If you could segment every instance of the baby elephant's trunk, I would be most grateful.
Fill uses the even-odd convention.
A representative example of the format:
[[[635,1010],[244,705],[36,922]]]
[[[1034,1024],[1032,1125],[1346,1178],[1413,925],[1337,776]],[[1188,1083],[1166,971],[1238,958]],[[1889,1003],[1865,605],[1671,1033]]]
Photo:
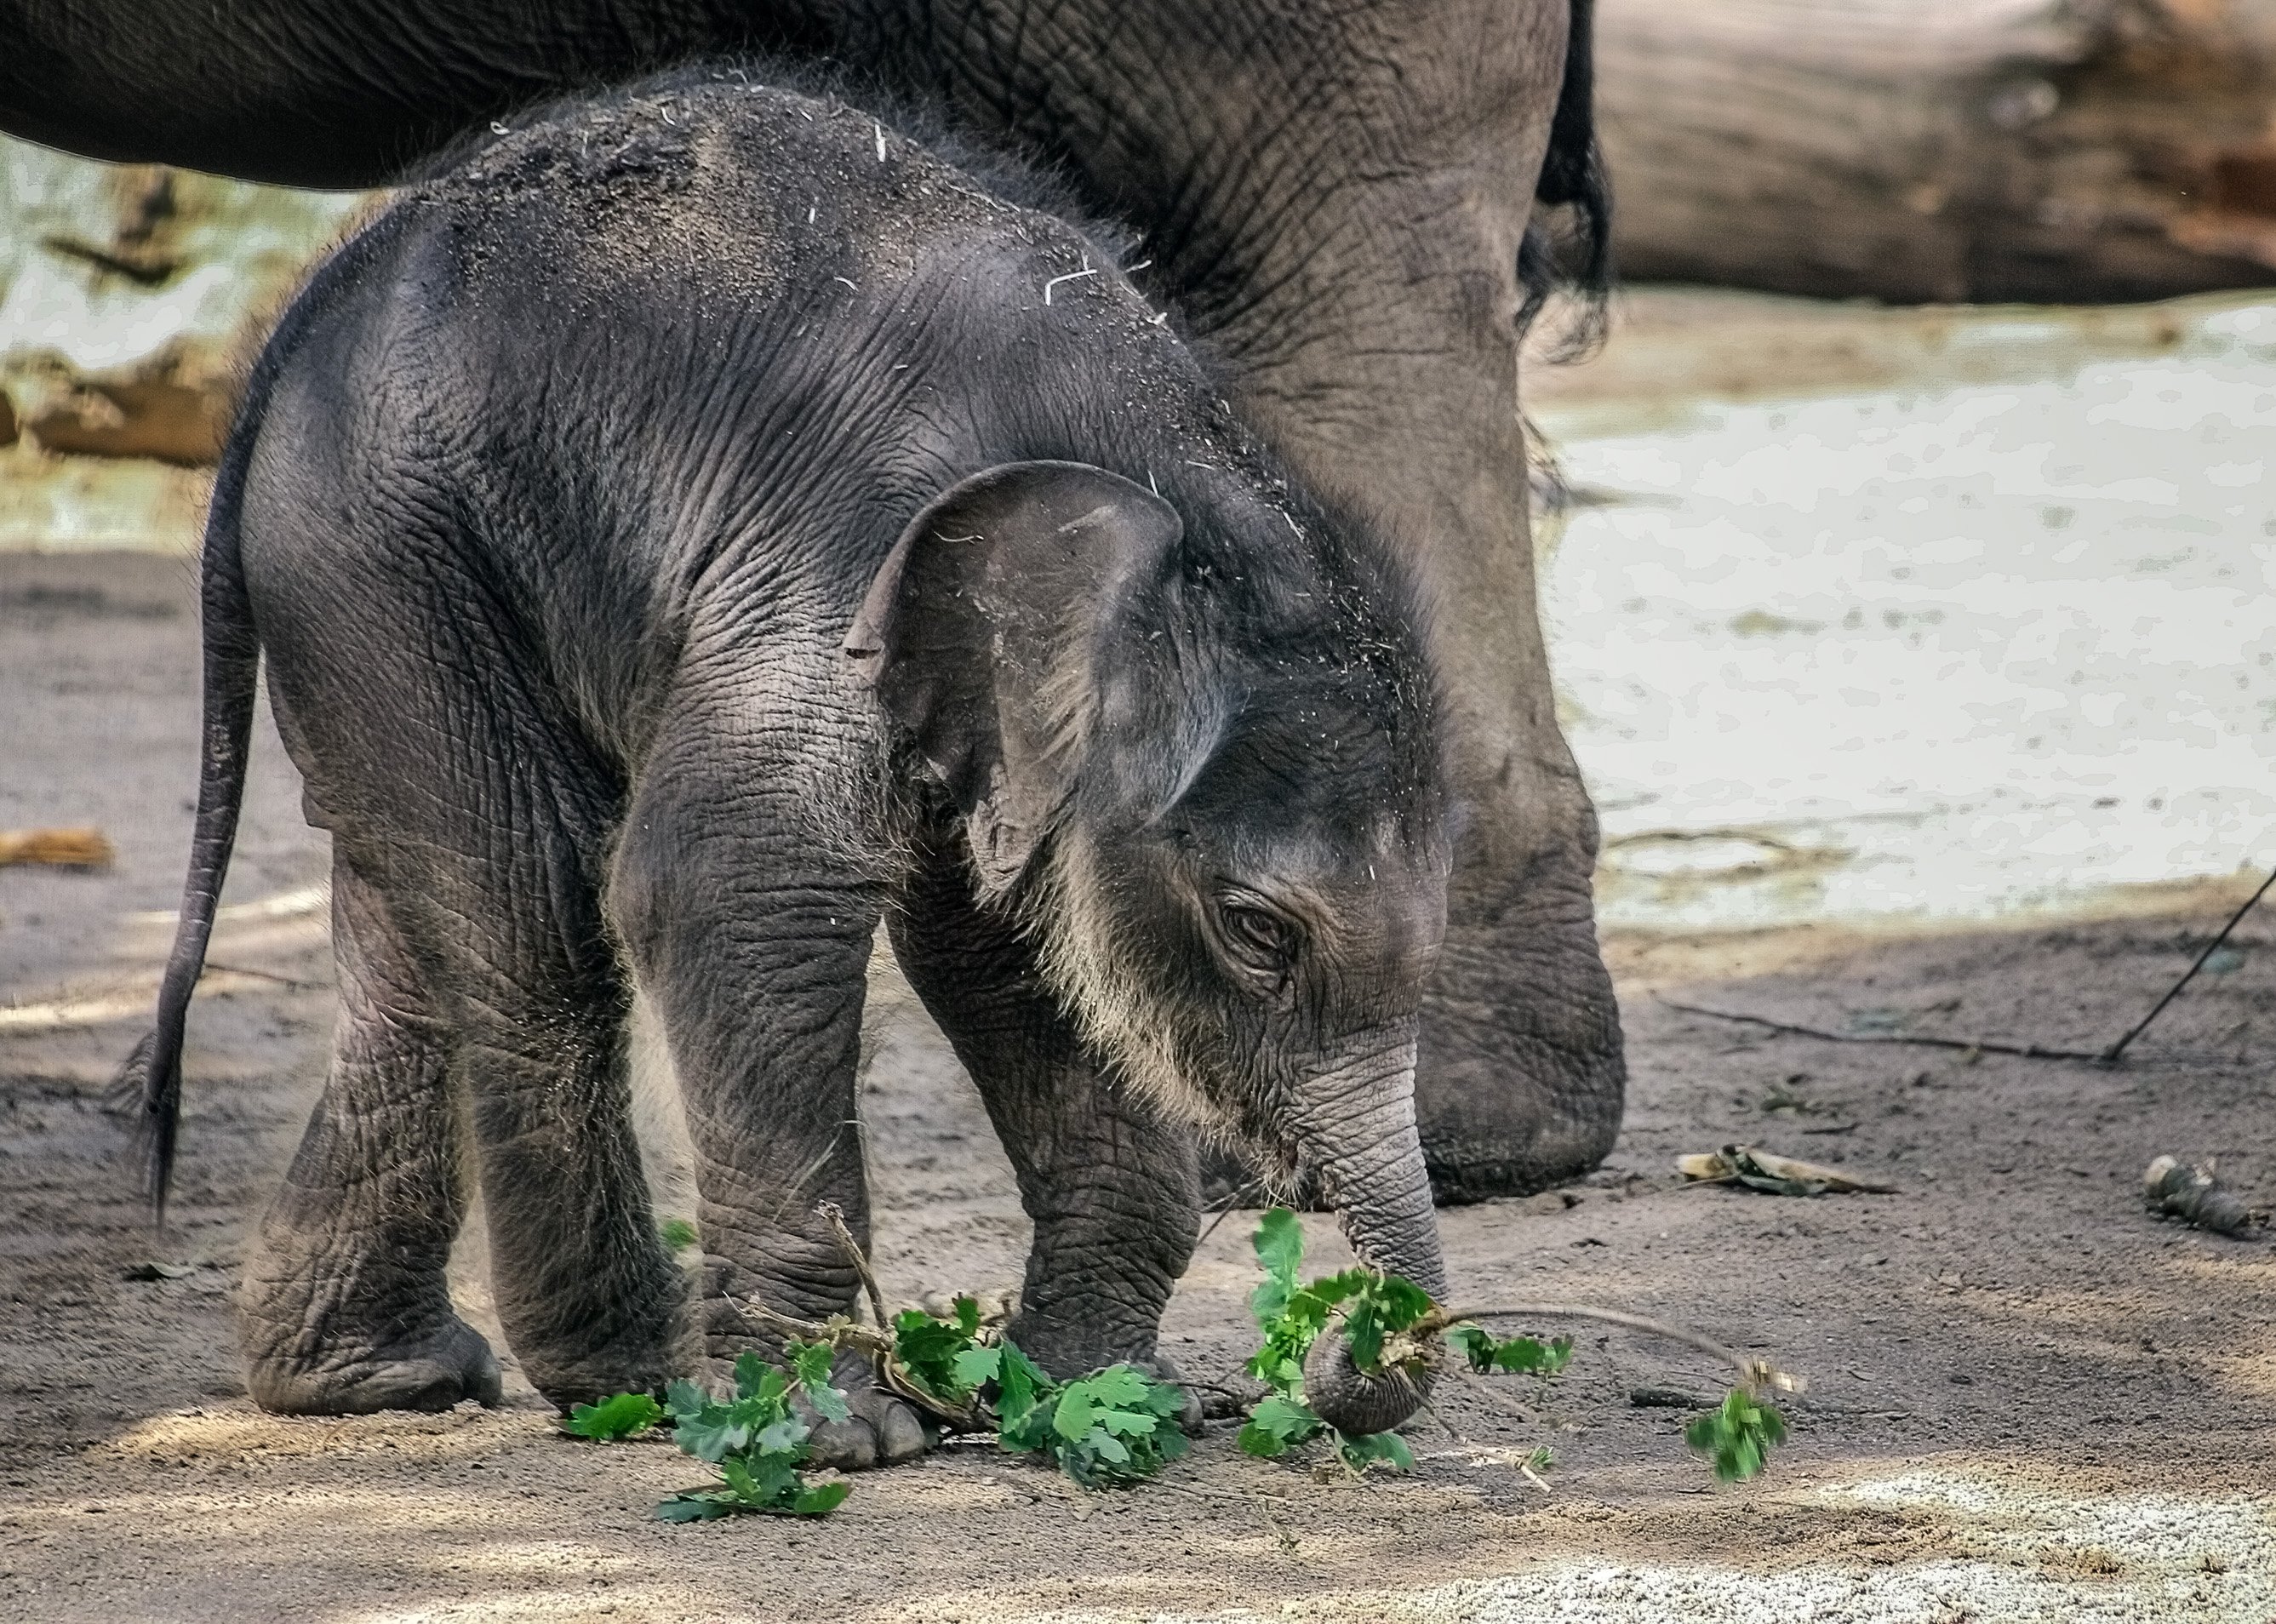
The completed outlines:
[[[1338,1068],[1322,1081],[1317,1097],[1334,1104],[1313,1115],[1314,1129],[1302,1135],[1306,1157],[1362,1263],[1403,1278],[1440,1301],[1447,1291],[1429,1181],[1415,1122],[1412,1093],[1414,1045],[1410,1037],[1359,1064]],[[1428,1395],[1429,1381],[1394,1368],[1371,1376],[1357,1369],[1339,1325],[1333,1323],[1317,1336],[1305,1366],[1305,1393],[1309,1406],[1324,1422],[1350,1435],[1387,1431],[1412,1416]]]

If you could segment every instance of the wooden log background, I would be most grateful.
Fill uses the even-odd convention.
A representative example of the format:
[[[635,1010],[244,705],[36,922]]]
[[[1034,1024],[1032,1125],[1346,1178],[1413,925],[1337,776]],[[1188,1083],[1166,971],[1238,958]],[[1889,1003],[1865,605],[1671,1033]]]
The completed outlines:
[[[1686,281],[1897,301],[2091,301],[2141,299],[2276,282],[2276,0],[1597,0],[1597,45],[1600,124],[1615,190],[1614,243],[1623,279]]]

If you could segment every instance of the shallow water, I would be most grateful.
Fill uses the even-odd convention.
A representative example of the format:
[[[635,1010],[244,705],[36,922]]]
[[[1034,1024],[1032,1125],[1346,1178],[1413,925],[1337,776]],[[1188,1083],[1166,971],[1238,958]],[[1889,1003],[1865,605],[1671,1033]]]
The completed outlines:
[[[1834,919],[1860,923],[2070,913],[2105,907],[2115,887],[2233,873],[2276,861],[2276,512],[2266,495],[2276,460],[2276,304],[2190,307],[2153,354],[2050,356],[2062,313],[1984,312],[1893,385],[1804,398],[1654,400],[1625,414],[1592,401],[1537,409],[1581,500],[1545,540],[1542,599],[1567,730],[1604,816],[1601,915],[1612,926],[1700,929]],[[1984,378],[2002,344],[2026,354],[2022,377]]]

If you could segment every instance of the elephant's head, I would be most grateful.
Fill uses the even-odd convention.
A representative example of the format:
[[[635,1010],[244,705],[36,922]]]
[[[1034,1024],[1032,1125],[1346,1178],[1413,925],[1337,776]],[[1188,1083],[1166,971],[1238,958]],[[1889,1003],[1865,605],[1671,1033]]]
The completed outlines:
[[[846,650],[963,820],[982,895],[1021,914],[1054,986],[1102,1055],[1166,1109],[1245,1151],[1285,1193],[1301,1184],[1334,1206],[1362,1258],[1443,1296],[1444,1273],[1412,1102],[1419,1004],[1445,926],[1449,861],[1437,702],[1415,600],[1385,547],[1354,524],[1294,498],[1256,468],[1180,483],[1180,508],[1128,481],[1085,464],[1008,464],[961,482],[919,513],[876,576]],[[1380,1393],[1326,1420],[1379,1430],[1415,1407],[1412,1391],[1390,1421]]]

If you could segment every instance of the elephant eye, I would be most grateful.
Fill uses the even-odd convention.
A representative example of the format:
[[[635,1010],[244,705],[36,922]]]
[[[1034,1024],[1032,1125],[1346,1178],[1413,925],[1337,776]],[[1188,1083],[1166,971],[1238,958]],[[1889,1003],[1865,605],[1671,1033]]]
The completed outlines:
[[[1229,947],[1254,968],[1277,974],[1285,972],[1299,945],[1298,931],[1291,922],[1264,908],[1238,901],[1224,901],[1218,906],[1220,929]]]

